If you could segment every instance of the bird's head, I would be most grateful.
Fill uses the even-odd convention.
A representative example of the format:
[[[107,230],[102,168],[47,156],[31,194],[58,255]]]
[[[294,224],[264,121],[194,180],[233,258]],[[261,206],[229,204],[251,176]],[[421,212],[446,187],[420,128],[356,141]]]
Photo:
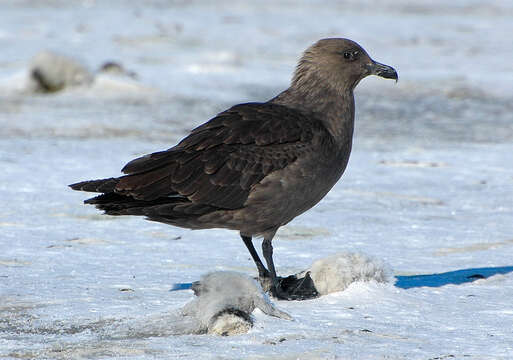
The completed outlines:
[[[373,60],[361,46],[352,40],[341,38],[330,38],[320,40],[308,48],[304,53],[299,62],[293,78],[293,84],[298,85],[312,83],[312,78],[316,78],[317,82],[321,81],[339,90],[352,90],[358,84],[360,80],[370,75],[376,75],[385,78],[398,80],[398,75],[395,69],[390,66],[379,63]]]

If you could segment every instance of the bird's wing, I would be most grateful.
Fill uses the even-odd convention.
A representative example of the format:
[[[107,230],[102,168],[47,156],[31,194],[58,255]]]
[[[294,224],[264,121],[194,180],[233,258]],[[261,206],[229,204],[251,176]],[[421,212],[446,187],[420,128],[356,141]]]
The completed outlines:
[[[194,203],[209,205],[225,209],[235,209],[241,207],[246,200],[252,187],[272,172],[284,168],[306,152],[313,151],[312,143],[317,132],[328,132],[320,122],[297,111],[280,105],[265,103],[250,103],[237,105],[219,114],[211,120],[195,129],[176,146],[168,150],[147,155],[129,162],[122,170],[127,176],[122,177],[116,186],[114,192],[132,196],[139,200],[152,200],[163,197],[182,195]]]

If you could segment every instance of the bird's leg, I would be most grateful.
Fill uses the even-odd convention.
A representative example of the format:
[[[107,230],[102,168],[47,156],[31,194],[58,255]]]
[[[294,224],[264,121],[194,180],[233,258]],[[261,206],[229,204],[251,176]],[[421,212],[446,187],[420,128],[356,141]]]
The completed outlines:
[[[275,268],[272,256],[273,256],[272,237],[264,237],[262,244],[262,249],[263,255],[266,261],[270,274],[272,284],[271,289],[271,294],[278,298],[284,298],[281,293],[281,289],[278,278],[276,274]]]
[[[246,236],[241,234],[241,237],[257,267],[259,275],[259,279],[262,283],[262,280],[269,279],[270,275],[269,272],[264,266],[255,248],[254,247],[251,236]]]

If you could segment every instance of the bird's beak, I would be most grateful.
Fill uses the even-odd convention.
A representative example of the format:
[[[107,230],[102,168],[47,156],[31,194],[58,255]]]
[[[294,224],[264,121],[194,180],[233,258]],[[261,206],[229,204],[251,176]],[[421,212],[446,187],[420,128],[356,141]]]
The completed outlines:
[[[398,75],[396,71],[393,67],[374,61],[372,61],[372,63],[368,66],[368,70],[369,70],[371,75],[374,75],[389,79],[394,79],[398,82]]]

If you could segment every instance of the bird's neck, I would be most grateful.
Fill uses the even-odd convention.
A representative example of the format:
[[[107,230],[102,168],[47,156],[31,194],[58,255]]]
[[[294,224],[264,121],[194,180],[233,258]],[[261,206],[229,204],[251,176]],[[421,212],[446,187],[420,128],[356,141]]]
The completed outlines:
[[[310,113],[323,122],[328,130],[339,143],[351,143],[354,126],[354,118],[355,110],[353,89],[339,89],[333,88],[324,84],[315,83],[310,81],[307,86],[301,86],[293,82],[290,88],[284,91],[274,98],[269,101],[275,103],[299,110],[306,113]]]

